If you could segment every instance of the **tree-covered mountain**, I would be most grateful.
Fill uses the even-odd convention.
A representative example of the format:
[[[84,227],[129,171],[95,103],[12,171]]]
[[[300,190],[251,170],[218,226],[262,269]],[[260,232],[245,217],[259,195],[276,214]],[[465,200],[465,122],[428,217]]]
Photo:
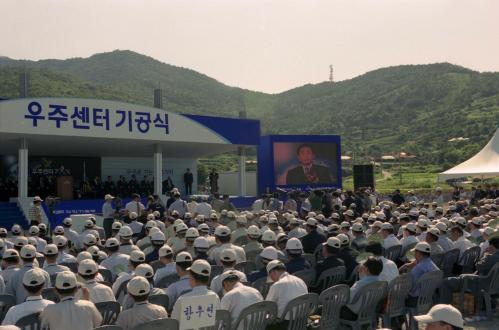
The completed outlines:
[[[355,158],[378,157],[382,155],[404,151],[414,154],[420,162],[440,164],[446,166],[462,160],[476,152],[487,142],[499,122],[499,73],[480,73],[461,67],[445,63],[425,65],[408,65],[379,69],[349,80],[335,83],[326,82],[313,85],[307,85],[278,94],[266,94],[228,86],[195,71],[166,64],[149,57],[129,51],[115,51],[82,58],[59,60],[23,61],[0,57],[0,97],[18,97],[18,74],[24,70],[30,73],[30,96],[53,96],[88,97],[117,100],[148,105],[153,104],[153,89],[160,87],[164,94],[164,108],[175,112],[230,116],[237,116],[241,110],[246,110],[249,118],[260,118],[264,133],[311,134],[341,134],[344,153],[353,154]],[[450,143],[447,139],[460,136],[469,138],[466,142]]]

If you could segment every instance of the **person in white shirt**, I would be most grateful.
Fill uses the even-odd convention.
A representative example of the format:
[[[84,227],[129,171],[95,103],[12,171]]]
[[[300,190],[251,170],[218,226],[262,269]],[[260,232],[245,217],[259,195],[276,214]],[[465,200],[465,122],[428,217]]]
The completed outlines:
[[[403,228],[403,237],[400,241],[401,245],[402,243],[403,250],[405,249],[412,244],[417,244],[419,241],[416,236],[417,230],[417,226],[413,223],[411,222],[400,228]]]
[[[53,275],[60,272],[65,271],[69,271],[71,270],[67,267],[62,265],[57,264],[58,249],[56,245],[54,244],[48,244],[45,248],[44,253],[45,257],[45,261],[43,267],[43,268],[49,275]]]
[[[475,245],[470,241],[464,237],[464,233],[462,228],[459,226],[455,226],[451,229],[451,233],[450,236],[452,240],[454,243],[454,248],[456,248],[460,250],[460,256],[462,256],[465,251]]]
[[[280,318],[284,317],[283,324],[274,325],[278,328],[282,325],[284,329],[290,315],[286,316],[282,315],[285,308],[290,301],[300,296],[308,293],[308,289],[303,280],[286,272],[285,264],[278,260],[273,260],[267,264],[266,269],[269,277],[273,283],[269,290],[269,291],[265,300],[276,302],[278,309],[277,317]]]
[[[183,217],[187,211],[187,203],[183,200],[181,198],[180,192],[176,191],[174,194],[175,201],[169,206],[168,211],[168,213],[172,216],[174,211],[178,212],[178,216],[183,219]]]
[[[19,270],[19,263],[20,259],[19,254],[16,250],[12,249],[8,249],[3,252],[1,263],[1,270],[0,274],[3,279],[6,286],[8,286],[10,281]]]
[[[133,230],[128,226],[123,226],[119,231],[119,239],[120,243],[119,252],[124,254],[126,255],[130,255],[132,251],[138,249],[133,243],[132,238],[133,234]]]
[[[53,304],[55,303],[53,302],[42,298],[41,293],[45,285],[45,277],[42,271],[36,267],[26,272],[23,277],[23,285],[27,293],[26,301],[20,304],[14,306],[9,309],[1,325],[14,325],[23,317],[34,313],[38,313],[44,310],[46,306]]]
[[[32,238],[36,241],[36,245],[37,252],[42,253],[43,253],[44,249],[47,244],[46,240],[43,239],[39,237],[40,230],[39,230],[38,226],[31,226],[29,230],[29,233]]]
[[[238,273],[232,270],[228,270],[221,275],[221,282],[223,286],[223,290],[225,293],[221,301],[221,309],[229,311],[231,315],[231,323],[234,328],[238,317],[243,309],[253,304],[263,301],[263,298],[260,292],[254,288],[242,284]],[[243,325],[241,325],[235,330],[243,330]]]
[[[182,302],[185,298],[191,297],[202,296],[209,296],[213,305],[213,311],[220,309],[220,301],[218,295],[212,291],[207,288],[209,282],[211,271],[211,266],[207,261],[203,260],[195,260],[192,264],[188,269],[190,275],[188,280],[189,284],[192,289],[193,290],[180,296],[175,303],[171,314],[171,318],[175,319],[180,321],[180,317]]]
[[[120,303],[123,301],[124,296],[124,292],[118,292],[122,284],[127,281],[134,277],[134,271],[137,266],[145,262],[145,255],[142,251],[138,250],[133,250],[130,255],[128,266],[128,272],[124,272],[120,274],[113,284],[112,289],[115,296]]]
[[[127,225],[131,228],[129,229],[132,229],[133,235],[137,235],[141,233],[143,225],[141,222],[138,222],[138,214],[135,212],[130,212],[129,215],[129,219],[132,221]]]
[[[113,276],[115,276],[118,274],[127,270],[127,266],[129,262],[129,256],[119,252],[119,246],[120,248],[119,241],[113,237],[106,240],[105,245],[105,249],[108,256],[106,259],[101,262],[101,265],[112,272]]]
[[[95,278],[98,273],[98,266],[93,260],[87,259],[82,261],[81,261],[78,267],[78,274],[83,278],[84,282],[82,285],[88,289],[89,293],[89,299],[93,304],[97,303],[109,301],[115,301],[115,296],[112,290],[108,286],[98,283]],[[76,295],[76,299],[80,299],[83,297],[80,290]]]
[[[154,275],[154,283],[156,287],[160,280],[166,276],[176,273],[176,265],[173,259],[173,251],[169,245],[165,244],[158,250],[159,260],[163,267],[157,269]]]
[[[140,199],[140,195],[136,194],[133,194],[132,197],[132,201],[131,201],[125,205],[126,214],[128,217],[131,212],[135,212],[139,218],[142,215],[145,209],[144,205],[141,203]]]
[[[64,236],[68,241],[68,246],[73,247],[71,246],[75,246],[79,244],[79,235],[75,230],[71,229],[72,225],[72,219],[68,217],[63,220],[62,225],[64,229]],[[58,247],[59,249],[60,251],[60,247]]]
[[[224,226],[218,226],[215,231],[215,235],[217,242],[220,245],[216,247],[211,251],[210,256],[218,265],[221,265],[220,258],[221,252],[226,249],[233,249],[236,254],[236,264],[246,261],[246,255],[244,249],[231,243],[230,242],[231,231],[228,227]]]
[[[236,219],[237,228],[231,234],[231,243],[233,243],[240,237],[246,237],[247,235],[247,231],[246,227],[247,223],[247,219],[245,215],[239,215]]]
[[[236,255],[233,249],[226,249],[221,252],[220,259],[225,271],[232,270],[238,275],[242,283],[247,283],[246,275],[239,271],[233,269],[236,264]],[[222,279],[221,275],[216,275],[212,280],[210,285],[210,289],[214,292],[221,296],[223,295],[223,290]]]
[[[114,221],[114,218],[116,213],[115,209],[112,204],[113,201],[115,197],[109,194],[106,194],[104,198],[105,202],[102,207],[103,221],[103,225],[106,237],[107,238],[111,237],[112,233],[112,232],[111,228]]]
[[[206,198],[198,197],[198,199],[195,211],[194,216],[195,217],[199,215],[204,215],[205,218],[209,218],[210,215],[212,210],[212,206],[207,202]]]
[[[383,249],[381,243],[377,242],[370,242],[364,251],[372,253],[377,259],[382,260],[383,266],[382,272],[378,276],[378,280],[385,281],[389,283],[394,279],[399,276],[399,271],[397,266],[392,260],[386,259],[383,255]]]
[[[300,222],[294,217],[292,217],[289,221],[289,226],[290,230],[288,233],[288,237],[291,238],[301,238],[307,234],[306,230],[300,227]]]
[[[394,234],[394,230],[393,226],[389,223],[383,223],[381,227],[381,234],[383,238],[383,247],[386,251],[387,250],[392,247],[397,245],[401,245],[400,241],[396,238]]]

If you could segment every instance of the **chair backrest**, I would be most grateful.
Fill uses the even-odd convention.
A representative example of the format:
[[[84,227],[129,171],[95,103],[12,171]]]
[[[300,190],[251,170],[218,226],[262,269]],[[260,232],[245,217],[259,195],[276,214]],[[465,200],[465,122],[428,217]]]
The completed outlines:
[[[405,309],[406,311],[405,301],[412,286],[412,282],[410,274],[406,273],[398,276],[390,282],[388,286],[387,301],[387,306],[385,312],[388,315],[393,315],[395,316],[404,315]]]
[[[41,330],[41,320],[39,317],[40,313],[38,311],[37,313],[33,313],[25,316],[18,320],[15,325],[22,330]]]
[[[339,267],[334,267],[326,270],[321,273],[318,278],[316,286],[319,292],[324,290],[335,285],[339,284],[345,280],[346,274],[346,267],[342,266],[337,266]]]
[[[439,267],[443,272],[445,277],[448,277],[452,275],[452,273],[454,266],[458,260],[460,252],[460,250],[458,249],[452,249],[448,251],[443,254]]]
[[[121,297],[124,297],[127,293],[127,285],[130,280],[130,279],[122,282],[118,288],[118,289],[116,293],[115,297],[118,301]]]
[[[153,294],[155,295],[150,295],[148,298],[149,303],[158,305],[164,307],[167,312],[169,308],[169,296],[165,294]]]
[[[256,265],[254,262],[250,261],[245,261],[247,262],[243,262],[236,264],[234,268],[246,274],[248,274],[251,272],[256,270]]]
[[[119,326],[115,325],[103,325],[105,326],[101,326],[93,329],[94,330],[123,330],[123,328]]]
[[[102,276],[105,282],[113,283],[113,276],[112,272],[108,269],[101,268],[100,267],[99,272]]]
[[[339,284],[322,291],[319,297],[319,302],[322,306],[322,310],[320,322],[320,327],[322,330],[331,329],[331,330],[339,328],[339,317],[341,308],[347,304],[349,300],[350,294],[350,289],[348,285],[344,284]]]
[[[371,323],[376,317],[376,310],[379,302],[386,296],[387,286],[387,282],[383,281],[376,281],[366,285],[360,289],[353,298],[352,304],[359,302],[360,304],[358,316],[357,321],[364,323]]]
[[[235,245],[242,246],[248,243],[248,237],[246,236],[241,236],[239,237],[235,240],[233,244]]]
[[[131,329],[134,330],[177,330],[179,327],[179,323],[177,320],[168,318],[163,318],[165,319],[159,319],[140,324],[133,328]]]
[[[313,286],[313,285],[315,282],[316,274],[315,269],[306,269],[308,270],[304,270],[298,271],[292,274],[293,275],[303,280],[308,287]]]
[[[316,259],[314,255],[315,254],[305,253],[302,255],[307,262],[313,267],[315,267],[317,263],[316,264]]]
[[[202,327],[198,330],[231,330],[231,315],[229,311],[225,310],[217,310],[216,313],[216,319],[215,324],[214,326],[206,327]]]
[[[14,296],[9,294],[0,294],[0,323],[4,318],[7,312],[12,306],[16,305],[16,300]]]
[[[287,330],[305,330],[307,327],[308,316],[314,312],[317,308],[319,299],[318,295],[314,293],[308,293],[295,298],[288,302],[280,318],[284,320],[284,319],[289,320]]]
[[[272,283],[267,283],[267,276],[264,276],[251,283],[251,286],[259,291],[262,295],[265,298],[267,294]]]
[[[71,271],[71,272],[76,273],[78,272],[78,263],[74,262],[62,262],[64,263],[60,263],[60,265],[68,267]]]
[[[113,325],[116,321],[121,310],[121,306],[118,302],[112,301],[107,301],[109,302],[104,302],[96,303],[95,306],[100,313],[102,317],[102,325]]]
[[[235,323],[232,327],[232,329],[255,330],[265,329],[268,324],[277,317],[277,306],[275,302],[269,301],[262,301],[249,306],[243,309]]]
[[[395,245],[389,248],[384,251],[384,257],[395,262],[396,261],[398,260],[401,255],[402,249],[402,245]]]
[[[43,298],[54,302],[57,303],[60,301],[60,298],[55,288],[51,287],[52,288],[46,288],[42,290],[42,296]]]
[[[173,283],[179,280],[180,279],[177,273],[173,273],[165,276],[158,281],[158,283],[157,287],[160,288],[166,288]]]
[[[155,272],[159,269],[165,266],[165,265],[158,260],[154,260],[156,261],[152,261],[150,264],[154,271]]]
[[[320,261],[324,259],[323,254],[323,246],[322,244],[318,244],[313,253],[315,260],[314,266]]]
[[[417,306],[417,315],[426,314],[434,304],[433,301],[433,296],[436,290],[440,285],[443,277],[443,273],[440,269],[436,271],[428,272],[423,274],[418,280],[414,286],[420,289]]]
[[[496,263],[491,269],[488,274],[487,276],[487,280],[489,283],[488,293],[491,295],[495,295],[499,294],[499,263]]]
[[[459,264],[463,265],[462,273],[466,274],[473,273],[475,270],[475,266],[480,256],[481,252],[481,248],[478,246],[473,246],[465,251],[459,259]]]

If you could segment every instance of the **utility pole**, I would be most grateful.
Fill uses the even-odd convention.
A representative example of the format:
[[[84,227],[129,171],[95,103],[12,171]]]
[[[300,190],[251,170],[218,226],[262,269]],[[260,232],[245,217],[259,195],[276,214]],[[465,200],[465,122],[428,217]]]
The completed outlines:
[[[332,84],[334,81],[334,76],[333,65],[330,65],[329,67],[330,69],[329,80]]]

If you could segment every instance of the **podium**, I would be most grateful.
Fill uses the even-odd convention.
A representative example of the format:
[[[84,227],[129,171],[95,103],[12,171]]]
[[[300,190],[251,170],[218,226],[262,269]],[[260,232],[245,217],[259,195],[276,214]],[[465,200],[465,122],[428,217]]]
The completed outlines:
[[[72,200],[73,198],[73,177],[71,176],[59,176],[61,177],[57,177],[57,195],[63,200]]]

